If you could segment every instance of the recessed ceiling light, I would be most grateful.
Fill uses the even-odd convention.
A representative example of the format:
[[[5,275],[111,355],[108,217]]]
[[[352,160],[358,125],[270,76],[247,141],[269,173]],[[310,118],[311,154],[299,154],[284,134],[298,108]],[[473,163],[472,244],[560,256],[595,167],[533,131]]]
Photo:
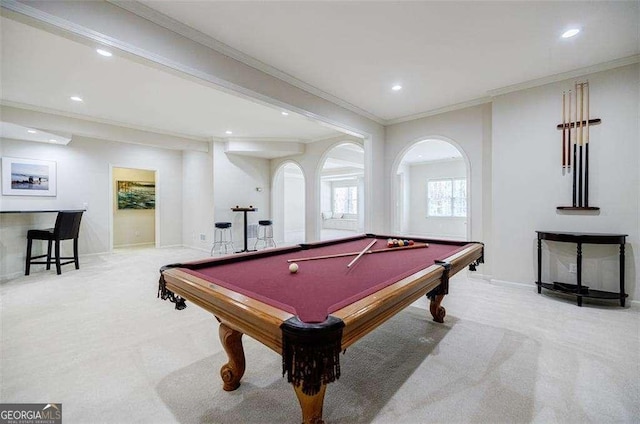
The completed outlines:
[[[37,133],[37,131],[32,129],[28,129],[30,130],[27,130],[27,132],[33,134]]]
[[[233,132],[229,130],[228,130],[224,132],[228,135],[234,134],[233,133]]]
[[[397,84],[392,87],[393,92],[394,91],[398,91],[402,89],[402,86],[398,84]]]
[[[111,57],[112,55],[112,53],[106,50],[102,49],[98,48],[100,49],[96,49],[96,52],[101,55],[107,57]]]
[[[284,116],[288,116],[290,114],[288,112],[284,111],[283,111],[280,113]]]
[[[49,139],[49,142],[53,143],[57,143],[57,140],[55,139]]]
[[[73,96],[69,98],[72,100],[77,102],[81,102],[84,100],[81,97],[77,96]]]
[[[580,32],[580,29],[576,28],[574,28],[572,29],[567,30],[562,34],[562,38],[570,38],[576,35]]]

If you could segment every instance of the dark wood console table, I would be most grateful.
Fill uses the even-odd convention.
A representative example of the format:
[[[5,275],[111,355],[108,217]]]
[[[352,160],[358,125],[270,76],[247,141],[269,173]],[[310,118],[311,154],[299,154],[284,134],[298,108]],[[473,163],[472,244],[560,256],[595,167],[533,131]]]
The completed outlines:
[[[538,276],[537,280],[538,292],[539,294],[543,288],[576,296],[578,306],[582,306],[582,297],[616,300],[619,300],[622,307],[625,307],[625,299],[629,296],[625,292],[624,284],[625,252],[625,246],[626,234],[588,233],[570,232],[558,232],[536,231],[538,236],[537,247],[537,270]],[[620,290],[618,293],[591,289],[582,285],[582,244],[620,244],[619,262]],[[555,282],[551,284],[542,282],[542,251],[541,246],[542,240],[575,243],[577,246],[577,284],[572,284]]]

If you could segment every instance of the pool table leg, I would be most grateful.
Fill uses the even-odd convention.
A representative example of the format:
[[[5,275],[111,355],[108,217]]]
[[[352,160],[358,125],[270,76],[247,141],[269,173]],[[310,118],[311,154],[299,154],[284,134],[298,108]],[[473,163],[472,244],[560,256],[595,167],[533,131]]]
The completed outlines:
[[[242,333],[231,328],[221,322],[219,328],[219,336],[222,344],[228,356],[229,362],[221,367],[220,373],[223,381],[223,390],[228,391],[232,391],[238,388],[240,384],[240,380],[245,372],[245,359],[242,342]]]
[[[430,297],[430,311],[433,317],[433,320],[440,323],[443,323],[446,312],[445,308],[441,306],[441,303],[445,295],[446,294],[437,294]]]
[[[302,383],[298,386],[294,385],[294,389],[302,410],[303,424],[323,424],[322,415],[323,405],[326,388],[326,384],[324,384],[320,387],[320,391],[314,395],[308,395],[302,392]]]

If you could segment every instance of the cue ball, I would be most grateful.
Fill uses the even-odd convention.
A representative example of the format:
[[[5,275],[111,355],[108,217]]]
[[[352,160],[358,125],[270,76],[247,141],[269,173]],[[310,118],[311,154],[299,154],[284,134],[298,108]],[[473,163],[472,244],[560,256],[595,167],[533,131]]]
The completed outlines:
[[[289,270],[291,273],[295,273],[297,272],[299,268],[297,264],[295,263],[291,263],[289,266]]]

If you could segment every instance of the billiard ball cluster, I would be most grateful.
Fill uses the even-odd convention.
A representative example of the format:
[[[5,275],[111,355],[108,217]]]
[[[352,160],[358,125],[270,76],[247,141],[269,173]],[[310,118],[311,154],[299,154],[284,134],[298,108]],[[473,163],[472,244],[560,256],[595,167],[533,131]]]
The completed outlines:
[[[387,246],[390,247],[397,247],[414,245],[414,241],[413,240],[399,239],[393,239],[389,238],[387,241]]]

